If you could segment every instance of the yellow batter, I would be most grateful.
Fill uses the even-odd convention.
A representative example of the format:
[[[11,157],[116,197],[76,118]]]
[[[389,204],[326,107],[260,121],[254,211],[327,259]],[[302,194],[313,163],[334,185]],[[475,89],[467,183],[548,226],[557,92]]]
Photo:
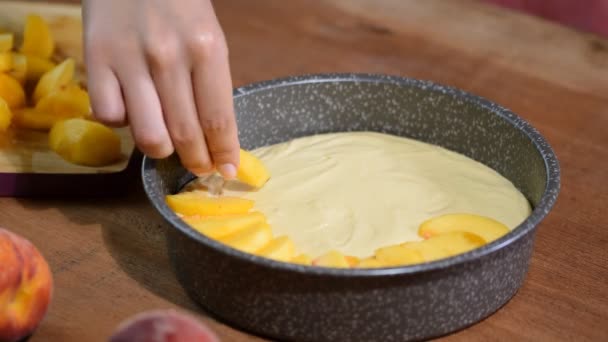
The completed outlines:
[[[430,217],[453,212],[470,213],[491,217],[505,224],[511,229],[520,223],[529,215],[531,208],[524,196],[506,179],[488,167],[464,156],[436,146],[409,139],[371,132],[351,132],[306,137],[252,151],[261,159],[270,171],[273,178],[258,192],[240,192],[234,183],[226,185],[225,194],[255,199],[255,209],[266,214],[276,236],[285,234],[291,237],[300,251],[312,255],[320,255],[331,249],[336,249],[348,255],[367,257],[377,248],[410,240],[420,240],[417,234],[419,224]]]

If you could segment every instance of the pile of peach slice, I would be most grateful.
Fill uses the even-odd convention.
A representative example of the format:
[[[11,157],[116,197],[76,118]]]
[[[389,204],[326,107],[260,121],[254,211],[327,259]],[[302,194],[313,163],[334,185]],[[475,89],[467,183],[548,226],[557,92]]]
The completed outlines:
[[[75,78],[75,59],[68,58],[56,64],[55,49],[55,41],[48,24],[42,17],[33,14],[27,16],[23,34],[23,40],[20,45],[16,45],[15,32],[0,32],[0,134],[7,131],[11,126],[17,129],[49,132],[49,147],[65,160],[75,164],[89,166],[102,166],[110,164],[121,158],[120,137],[111,129],[96,122],[92,121],[89,97],[87,92]]]
[[[333,250],[315,258],[298,252],[294,242],[287,236],[274,237],[272,230],[263,213],[253,210],[254,202],[248,199],[233,197],[215,197],[202,190],[194,190],[166,196],[166,201],[169,207],[181,217],[183,221],[202,234],[239,250],[276,260],[307,265],[341,268],[376,268],[409,265],[433,261],[461,254],[482,246],[499,238],[510,231],[504,224],[487,217],[471,214],[448,214],[432,218],[422,223],[419,227],[418,234],[423,240],[406,242],[377,249],[373,255],[362,259]],[[249,152],[241,150],[241,159],[237,174],[237,180],[259,189],[270,179],[270,174],[262,162]]]

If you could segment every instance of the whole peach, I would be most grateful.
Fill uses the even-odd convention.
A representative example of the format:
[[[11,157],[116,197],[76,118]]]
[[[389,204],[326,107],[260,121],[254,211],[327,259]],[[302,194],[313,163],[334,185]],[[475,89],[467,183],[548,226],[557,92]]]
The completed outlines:
[[[220,342],[219,338],[206,325],[189,315],[172,310],[153,310],[138,314],[122,323],[111,337],[109,342]]]
[[[45,315],[51,300],[53,287],[52,274],[46,261],[34,245],[27,240],[7,230],[0,228],[0,342],[7,342],[16,341],[30,335],[39,324]]]

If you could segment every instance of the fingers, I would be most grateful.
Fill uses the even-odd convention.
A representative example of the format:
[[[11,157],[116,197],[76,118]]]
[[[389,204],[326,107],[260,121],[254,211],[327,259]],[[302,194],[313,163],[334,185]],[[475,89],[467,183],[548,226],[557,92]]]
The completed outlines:
[[[210,173],[213,169],[213,165],[209,155],[194,103],[192,84],[189,67],[179,62],[185,59],[179,55],[178,49],[164,50],[162,54],[153,56],[151,64],[153,76],[162,106],[164,120],[173,144],[179,156],[183,166],[198,176]]]
[[[199,119],[204,133],[211,158],[217,170],[227,179],[236,177],[236,170],[239,164],[239,147],[238,134],[234,112],[232,92],[232,85],[227,52],[223,38],[216,40],[209,36],[200,36],[194,47],[192,54],[194,56],[193,81],[195,98]]]
[[[159,97],[144,58],[133,58],[117,66],[117,74],[123,90],[126,109],[129,114],[129,121],[133,137],[137,146],[141,152],[152,158],[165,158],[172,154],[174,150],[169,133],[165,125]]]
[[[89,67],[87,87],[89,94],[94,117],[100,122],[113,127],[121,127],[126,125],[126,117],[122,94],[120,85],[116,77],[109,67],[100,63],[90,63]]]
[[[110,63],[111,59],[108,55],[111,45],[107,44],[108,40],[95,25],[91,25],[95,18],[91,13],[98,13],[100,9],[91,9],[99,2],[91,1],[83,1],[83,19],[85,24],[84,37],[84,54],[87,72],[87,89],[89,94],[93,115],[95,119],[108,126],[117,127],[125,126],[127,122],[126,113],[121,87],[116,75],[113,71]]]
[[[233,104],[231,78],[225,41],[210,1],[152,1],[88,0],[84,2],[85,36],[89,89],[93,110],[99,121],[112,126],[130,125],[136,145],[143,153],[152,158],[165,158],[176,150],[185,168],[196,174],[204,174],[216,169],[226,178],[235,178],[239,160],[239,143]],[[111,25],[106,18],[113,18]]]

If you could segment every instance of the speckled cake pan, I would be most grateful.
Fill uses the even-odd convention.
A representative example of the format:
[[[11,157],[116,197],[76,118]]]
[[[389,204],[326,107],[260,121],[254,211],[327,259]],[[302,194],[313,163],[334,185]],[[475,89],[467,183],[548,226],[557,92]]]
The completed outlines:
[[[560,188],[558,161],[548,143],[532,126],[510,111],[489,101],[456,89],[418,80],[376,75],[339,74],[296,77],[259,83],[236,89],[234,94],[242,147],[249,149],[318,133],[345,131],[378,131],[429,142],[466,155],[489,166],[510,180],[528,198],[534,209],[530,216],[509,234],[481,248],[447,259],[412,266],[378,269],[340,269],[311,267],[278,262],[240,252],[207,238],[188,227],[165,205],[164,196],[176,192],[193,177],[180,164],[176,156],[158,161],[145,158],[142,171],[145,189],[152,203],[164,218],[167,225],[167,246],[177,278],[193,299],[213,314],[236,327],[275,339],[295,341],[399,341],[424,339],[449,333],[475,323],[496,311],[517,292],[525,278],[532,252],[536,228],[554,205]]]

